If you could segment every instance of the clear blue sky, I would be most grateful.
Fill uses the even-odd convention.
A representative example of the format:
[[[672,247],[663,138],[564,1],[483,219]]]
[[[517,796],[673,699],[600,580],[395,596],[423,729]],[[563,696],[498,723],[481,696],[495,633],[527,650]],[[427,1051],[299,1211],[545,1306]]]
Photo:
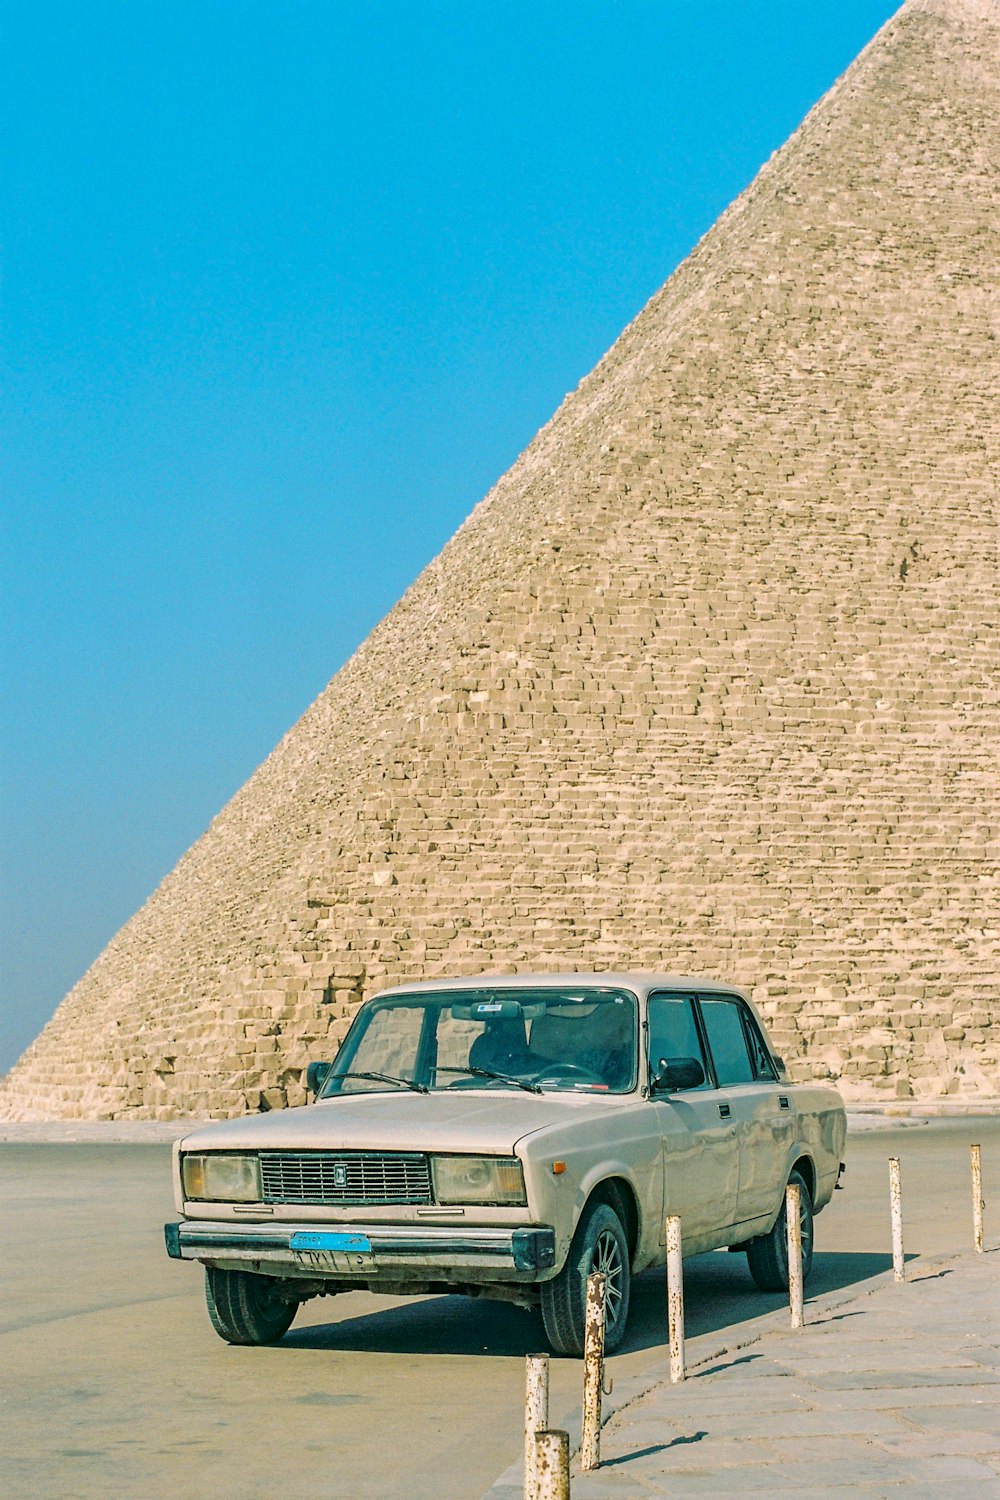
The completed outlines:
[[[896,7],[876,0],[770,0],[763,4],[676,0],[421,0],[0,0],[0,220],[3,248],[0,492],[3,502],[0,1071],[8,1067],[120,925],[133,913],[687,251]]]

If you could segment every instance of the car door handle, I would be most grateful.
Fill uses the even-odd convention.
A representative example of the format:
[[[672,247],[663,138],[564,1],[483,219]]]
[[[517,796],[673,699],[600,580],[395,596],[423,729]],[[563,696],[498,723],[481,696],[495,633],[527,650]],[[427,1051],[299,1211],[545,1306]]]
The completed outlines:
[[[721,1103],[718,1105],[720,1117],[727,1120],[731,1115],[731,1106],[727,1103]]]
[[[783,1110],[788,1110],[790,1107],[790,1103],[787,1096],[778,1096],[778,1100],[779,1108]]]

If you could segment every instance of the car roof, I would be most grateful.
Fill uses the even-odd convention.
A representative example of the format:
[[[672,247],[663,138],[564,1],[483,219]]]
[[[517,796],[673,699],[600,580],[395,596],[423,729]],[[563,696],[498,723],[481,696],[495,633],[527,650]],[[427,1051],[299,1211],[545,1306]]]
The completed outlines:
[[[749,1001],[749,995],[738,986],[708,977],[638,971],[624,972],[591,972],[572,971],[560,973],[477,974],[458,978],[441,978],[400,985],[380,992],[375,998],[392,995],[432,993],[444,990],[550,988],[556,989],[571,986],[594,988],[627,988],[643,998],[653,991],[666,989],[692,993],[721,993],[738,996]]]

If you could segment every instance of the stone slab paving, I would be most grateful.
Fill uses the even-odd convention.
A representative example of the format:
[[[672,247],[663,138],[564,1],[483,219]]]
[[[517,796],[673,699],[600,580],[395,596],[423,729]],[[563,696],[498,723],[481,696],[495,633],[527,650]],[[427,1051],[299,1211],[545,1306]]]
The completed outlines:
[[[969,1494],[1000,1497],[1000,1250],[908,1268],[910,1279],[901,1287],[881,1278],[874,1291],[851,1304],[813,1312],[814,1320],[799,1332],[772,1328],[756,1342],[696,1371],[680,1386],[661,1384],[615,1413],[602,1432],[602,1467],[597,1473],[572,1475],[573,1500],[610,1500],[614,1497],[724,1496],[775,1491],[807,1496],[889,1496],[905,1492],[908,1500]]]

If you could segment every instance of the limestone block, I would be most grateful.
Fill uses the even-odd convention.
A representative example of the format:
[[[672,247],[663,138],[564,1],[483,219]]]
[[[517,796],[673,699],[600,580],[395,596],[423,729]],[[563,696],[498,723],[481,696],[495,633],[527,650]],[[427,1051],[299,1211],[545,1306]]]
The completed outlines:
[[[1000,1090],[998,873],[996,746],[1000,741],[999,567],[995,475],[1000,384],[992,270],[1000,261],[998,161],[982,145],[1000,109],[1000,18],[994,5],[925,0],[903,8],[643,311],[58,1009],[50,1025],[0,1086],[0,1112],[213,1112],[282,1107],[296,1096],[290,1075],[315,1038],[332,1049],[364,995],[388,984],[453,972],[646,967],[743,980],[773,1020],[776,1045],[805,1076],[841,1075],[860,1098]]]

